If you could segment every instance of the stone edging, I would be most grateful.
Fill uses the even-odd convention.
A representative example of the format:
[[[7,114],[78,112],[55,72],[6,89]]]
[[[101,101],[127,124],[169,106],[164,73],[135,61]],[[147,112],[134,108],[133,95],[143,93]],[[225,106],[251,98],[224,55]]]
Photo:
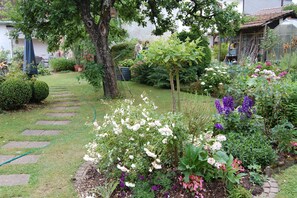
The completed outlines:
[[[274,179],[270,177],[269,176],[268,181],[264,182],[263,186],[264,192],[261,194],[257,196],[254,197],[256,198],[274,198],[279,191],[278,185],[275,179]]]
[[[97,178],[99,178],[99,173],[96,169],[96,167],[93,163],[89,162],[84,162],[79,168],[76,173],[75,177],[72,179],[76,190],[78,193],[79,197],[86,197],[87,194],[89,190],[99,185]],[[91,181],[93,182],[88,182]]]

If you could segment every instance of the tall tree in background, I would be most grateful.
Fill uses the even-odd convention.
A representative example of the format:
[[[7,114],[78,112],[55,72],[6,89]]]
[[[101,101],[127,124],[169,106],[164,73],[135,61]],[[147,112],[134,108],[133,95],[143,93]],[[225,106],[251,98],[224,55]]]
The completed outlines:
[[[104,96],[114,98],[118,96],[119,92],[116,81],[114,66],[109,49],[109,42],[111,15],[111,10],[115,8],[118,12],[120,18],[125,22],[130,22],[134,21],[141,25],[145,26],[148,20],[155,25],[154,34],[161,35],[168,30],[174,33],[177,19],[181,20],[184,25],[191,26],[196,26],[205,31],[209,28],[218,30],[220,32],[229,34],[238,28],[240,21],[240,15],[233,9],[235,5],[226,5],[220,4],[218,0],[120,0],[16,0],[15,5],[10,7],[8,11],[11,20],[16,22],[16,29],[21,31],[26,35],[30,35],[33,33],[35,37],[47,42],[51,51],[58,48],[62,38],[69,43],[75,42],[80,37],[82,32],[86,31],[94,44],[96,51],[96,55],[99,63],[103,64],[104,73],[103,80]]]

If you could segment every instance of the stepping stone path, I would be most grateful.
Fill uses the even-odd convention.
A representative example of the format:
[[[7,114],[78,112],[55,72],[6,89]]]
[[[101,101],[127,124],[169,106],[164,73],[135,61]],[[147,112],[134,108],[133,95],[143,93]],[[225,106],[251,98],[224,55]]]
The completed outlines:
[[[27,164],[36,163],[38,161],[39,157],[39,155],[26,155],[26,156],[19,158],[9,163],[9,164],[13,165],[14,164]],[[18,156],[10,155],[0,155],[0,163],[3,163],[15,157],[16,157]]]
[[[40,120],[42,121],[38,121],[37,120],[36,125],[66,125],[70,123],[70,121],[68,120],[58,121],[54,121]]]
[[[71,113],[73,112],[69,113],[47,113],[46,116],[57,117],[72,117],[76,115],[76,113]]]
[[[0,186],[12,186],[23,185],[28,184],[30,176],[31,175],[25,174],[13,174],[11,175],[0,175]]]
[[[47,113],[44,115],[56,118],[65,117],[72,117],[78,114],[74,112],[62,112],[67,110],[71,110],[73,111],[79,109],[79,100],[76,100],[74,95],[64,87],[54,86],[56,87],[51,87],[50,92],[53,97],[57,99],[53,104],[59,105],[48,109],[52,112]],[[11,186],[26,185],[29,183],[30,175],[28,174],[12,174],[8,175],[2,174],[4,175],[0,175],[0,190],[2,186]],[[1,147],[3,149],[12,149],[16,148],[20,149],[31,148],[43,148],[51,143],[47,141],[11,141]],[[50,130],[36,129],[32,130],[30,129],[26,129],[20,134],[27,137],[30,136],[54,136],[58,135],[63,131],[59,130]],[[40,155],[26,155],[4,165],[5,166],[7,165],[12,166],[37,163]],[[58,126],[67,125],[72,121],[68,120],[38,120],[35,125],[39,126],[42,125]],[[4,163],[18,156],[14,155],[6,155],[0,154],[0,164]],[[23,154],[26,152],[21,152],[19,153]],[[64,105],[71,105],[69,106],[62,106]]]
[[[22,135],[29,136],[48,136],[57,135],[62,131],[60,130],[27,130],[23,131]]]
[[[50,142],[40,142],[24,141],[12,141],[8,143],[1,147],[4,148],[10,149],[17,148],[37,148],[44,147],[50,144]]]
[[[277,193],[279,192],[278,184],[277,184],[276,180],[270,177],[263,185],[264,191],[261,195],[255,196],[253,197],[256,198],[275,198]]]

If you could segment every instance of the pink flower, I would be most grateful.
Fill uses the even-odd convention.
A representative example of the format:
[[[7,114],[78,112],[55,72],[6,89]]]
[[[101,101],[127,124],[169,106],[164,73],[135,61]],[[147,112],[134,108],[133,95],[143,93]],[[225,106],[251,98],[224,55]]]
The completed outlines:
[[[255,68],[259,69],[262,69],[262,65],[259,65]]]
[[[265,62],[266,66],[271,66],[273,64],[269,61],[267,61]]]
[[[293,147],[297,147],[297,142],[291,142],[291,144]]]

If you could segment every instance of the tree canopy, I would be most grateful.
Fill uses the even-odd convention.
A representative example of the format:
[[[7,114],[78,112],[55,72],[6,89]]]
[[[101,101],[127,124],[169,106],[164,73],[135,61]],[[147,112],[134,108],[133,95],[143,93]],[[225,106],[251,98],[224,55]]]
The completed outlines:
[[[117,32],[117,26],[112,24],[111,10],[115,8],[117,10],[118,16],[123,22],[130,22],[134,21],[141,25],[145,26],[148,20],[155,25],[154,34],[161,35],[167,31],[176,32],[176,21],[179,20],[186,26],[195,26],[205,32],[210,29],[225,35],[229,35],[235,32],[239,26],[241,21],[241,15],[234,10],[235,4],[226,5],[217,0],[36,0],[32,1],[26,0],[16,0],[14,6],[7,6],[10,19],[16,22],[15,28],[27,35],[33,34],[38,38],[49,43],[49,50],[55,50],[61,43],[62,39],[67,43],[73,43],[85,35],[86,32],[94,44],[98,61],[104,65],[104,90],[105,96],[114,98],[119,94],[114,73],[114,67],[109,50],[108,43],[111,33]]]

